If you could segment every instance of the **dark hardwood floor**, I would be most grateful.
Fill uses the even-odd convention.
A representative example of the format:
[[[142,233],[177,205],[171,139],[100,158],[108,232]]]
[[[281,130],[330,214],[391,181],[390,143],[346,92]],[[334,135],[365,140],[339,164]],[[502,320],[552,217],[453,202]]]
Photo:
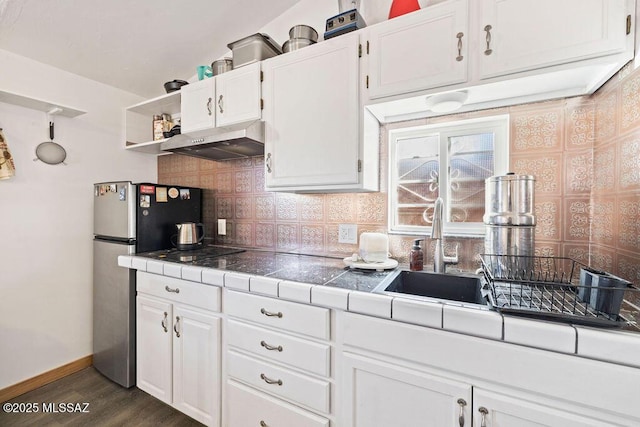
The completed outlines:
[[[0,411],[0,426],[32,426],[36,427],[49,426],[161,426],[204,426],[194,420],[135,387],[125,389],[105,378],[92,367],[90,367],[10,400],[10,404],[23,404],[21,409],[28,409],[30,403],[33,410],[38,405],[38,413],[7,413],[4,406]],[[66,404],[65,409],[80,410],[84,409],[89,412],[61,412],[59,405]],[[51,411],[55,407],[58,413]],[[50,412],[45,413],[45,407]],[[88,403],[85,409],[84,403]]]

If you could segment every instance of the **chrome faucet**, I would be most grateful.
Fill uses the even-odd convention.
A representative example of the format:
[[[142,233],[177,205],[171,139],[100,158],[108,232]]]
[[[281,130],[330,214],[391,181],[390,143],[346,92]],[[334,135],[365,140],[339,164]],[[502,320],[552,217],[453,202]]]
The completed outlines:
[[[443,202],[442,198],[438,197],[435,203],[432,225],[432,231],[431,238],[435,240],[434,259],[434,272],[439,273],[445,273],[446,264],[456,264],[459,262],[458,257],[458,248],[456,245],[456,252],[454,256],[445,256],[444,252],[443,237]]]

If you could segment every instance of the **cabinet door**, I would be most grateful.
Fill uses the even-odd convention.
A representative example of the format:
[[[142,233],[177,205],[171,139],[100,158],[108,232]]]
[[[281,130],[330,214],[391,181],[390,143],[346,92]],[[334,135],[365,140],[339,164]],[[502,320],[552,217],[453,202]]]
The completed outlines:
[[[456,425],[471,426],[471,385],[448,380],[415,371],[396,365],[392,365],[364,357],[345,353],[343,357],[344,367],[344,377],[345,417],[344,425],[359,427],[418,426],[424,425],[433,426],[452,426]]]
[[[519,0],[482,0],[477,29],[479,40],[477,53],[480,57],[480,78],[487,78],[601,56],[621,52],[625,50],[627,2],[620,0],[539,0],[535,1]]]
[[[173,343],[173,404],[175,408],[209,426],[218,426],[220,422],[220,336],[221,320],[216,317],[175,304],[172,323]]]
[[[556,427],[579,427],[594,426],[605,427],[614,425],[602,421],[588,418],[567,412],[485,390],[474,388],[473,395],[473,425],[488,427],[539,427],[543,426]]]
[[[368,29],[369,51],[369,85],[368,94],[370,99],[466,82],[469,59],[467,55],[469,41],[467,1],[463,0],[435,5],[421,11],[405,15],[379,24]]]
[[[215,80],[216,90],[216,126],[226,126],[260,119],[262,113],[260,100],[261,96],[261,88],[260,73],[261,63],[257,62],[226,73],[218,75]]]
[[[277,190],[283,187],[312,190],[319,187],[344,184],[357,184],[359,180],[358,164],[359,158],[359,78],[358,33],[342,36],[268,60],[263,63],[266,134],[265,149],[265,178],[267,190]]]
[[[170,404],[172,400],[172,340],[171,329],[172,307],[170,303],[138,295],[136,299],[136,337],[137,353],[136,382],[138,387],[155,397],[164,402]]]
[[[215,86],[215,78],[208,78],[201,81],[189,84],[181,87],[181,132],[186,133],[199,130],[211,128],[215,127],[215,112],[214,108]]]

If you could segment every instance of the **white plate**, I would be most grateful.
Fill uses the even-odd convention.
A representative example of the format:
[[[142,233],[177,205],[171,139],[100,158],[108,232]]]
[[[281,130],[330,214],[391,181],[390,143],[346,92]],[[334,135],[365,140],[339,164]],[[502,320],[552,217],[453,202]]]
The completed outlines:
[[[375,263],[368,263],[361,261],[354,262],[351,257],[343,258],[344,263],[351,268],[366,269],[371,269],[381,271],[387,269],[393,269],[398,266],[398,262],[395,260],[390,258],[383,262]]]

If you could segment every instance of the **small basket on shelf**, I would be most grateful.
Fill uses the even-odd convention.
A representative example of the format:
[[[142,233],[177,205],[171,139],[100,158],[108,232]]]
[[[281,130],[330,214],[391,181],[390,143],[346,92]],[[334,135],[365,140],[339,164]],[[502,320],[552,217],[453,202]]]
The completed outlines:
[[[607,327],[618,327],[628,323],[619,315],[625,291],[639,291],[632,287],[630,282],[602,271],[595,270],[570,258],[484,254],[481,254],[482,270],[490,290],[489,299],[494,308],[500,312],[567,322],[577,324]]]

